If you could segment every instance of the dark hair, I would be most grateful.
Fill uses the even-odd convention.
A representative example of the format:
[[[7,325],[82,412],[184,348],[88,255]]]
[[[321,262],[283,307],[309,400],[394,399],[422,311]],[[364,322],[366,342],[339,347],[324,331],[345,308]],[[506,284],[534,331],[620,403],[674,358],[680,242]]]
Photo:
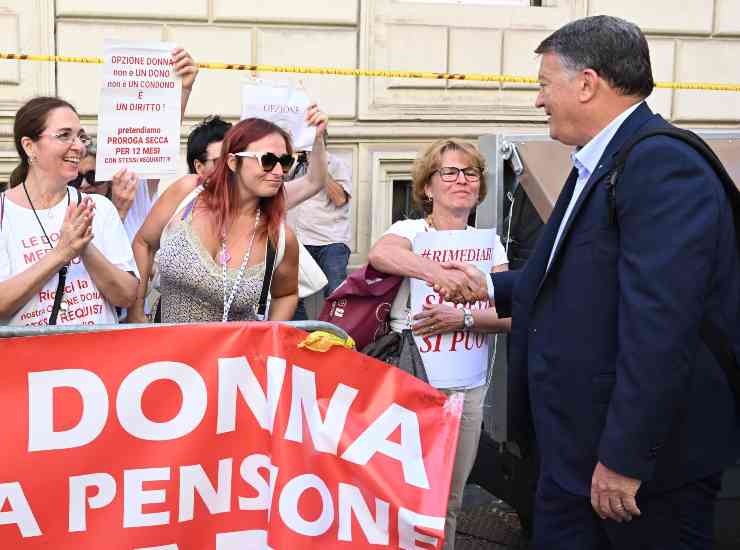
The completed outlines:
[[[27,137],[34,141],[38,140],[45,129],[50,112],[58,108],[68,108],[77,113],[76,109],[69,103],[61,98],[42,96],[33,98],[21,107],[16,114],[14,124],[14,139],[16,149],[21,161],[11,174],[9,180],[9,187],[14,187],[25,181],[28,175],[29,167],[29,159],[21,143],[22,137]]]
[[[212,143],[222,141],[232,124],[221,119],[218,115],[208,117],[192,129],[188,137],[187,146],[187,161],[189,172],[192,174],[196,173],[195,166],[195,160],[206,162],[207,147]]]
[[[584,18],[568,23],[543,40],[535,50],[536,54],[554,53],[558,55],[564,67],[573,71],[578,71],[588,68],[593,69],[615,89],[624,95],[635,95],[645,99],[652,92],[655,84],[653,78],[648,45],[644,35],[637,25],[616,17],[602,15]]]
[[[202,196],[207,207],[216,213],[218,235],[224,230],[233,214],[233,209],[237,199],[237,175],[230,170],[228,163],[229,154],[244,151],[252,143],[272,134],[278,134],[284,139],[287,152],[292,155],[293,150],[289,134],[283,129],[269,121],[258,118],[247,118],[232,126],[224,138],[221,157],[217,160],[213,174],[205,181]],[[266,231],[273,241],[277,242],[279,227],[285,215],[286,207],[284,191],[282,187],[275,196],[261,198],[259,204],[265,224],[260,227],[260,233]],[[243,161],[242,157],[236,157],[238,171]]]

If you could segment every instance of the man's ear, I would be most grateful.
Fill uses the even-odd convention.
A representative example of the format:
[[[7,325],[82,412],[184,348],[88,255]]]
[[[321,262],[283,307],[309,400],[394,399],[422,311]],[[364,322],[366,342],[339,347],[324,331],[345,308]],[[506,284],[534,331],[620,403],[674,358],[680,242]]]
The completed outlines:
[[[202,176],[203,174],[202,173],[204,169],[204,165],[199,159],[195,159],[193,165],[195,170],[195,174],[199,175],[197,176]]]
[[[579,99],[583,102],[590,101],[595,96],[602,81],[597,72],[592,69],[589,68],[582,70],[579,76],[580,81],[579,94]]]

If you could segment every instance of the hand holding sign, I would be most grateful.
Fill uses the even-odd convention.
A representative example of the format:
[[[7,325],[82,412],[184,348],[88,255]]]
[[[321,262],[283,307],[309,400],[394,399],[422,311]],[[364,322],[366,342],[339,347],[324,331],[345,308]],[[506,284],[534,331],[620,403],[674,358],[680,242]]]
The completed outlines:
[[[244,81],[242,88],[242,104],[241,119],[253,117],[265,119],[283,128],[290,136],[295,150],[310,150],[319,133],[325,131],[326,115],[320,112],[314,103],[310,101],[305,90],[294,86],[290,83],[270,81],[259,79],[250,78]]]
[[[316,103],[312,103],[308,108],[306,112],[305,119],[309,126],[316,126],[316,132],[315,145],[318,141],[323,140],[323,135],[325,134],[328,123],[328,115],[319,109],[318,105]]]
[[[180,47],[176,47],[172,52],[172,57],[174,64],[175,74],[182,79],[182,86],[183,90],[192,90],[193,85],[199,70],[197,65],[189,53],[184,49]]]
[[[144,176],[158,176],[176,173],[179,153],[181,113],[189,95],[188,89],[181,91],[182,86],[192,86],[198,70],[188,52],[167,43],[127,43],[107,40],[105,44],[105,57],[98,124],[98,146],[96,160],[96,181],[107,181],[124,166]]]

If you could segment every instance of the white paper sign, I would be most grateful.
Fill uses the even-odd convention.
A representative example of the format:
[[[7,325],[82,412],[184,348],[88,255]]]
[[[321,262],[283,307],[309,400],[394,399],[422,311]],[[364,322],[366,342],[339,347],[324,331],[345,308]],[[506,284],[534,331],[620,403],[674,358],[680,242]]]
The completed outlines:
[[[104,67],[98,119],[98,137],[96,161],[96,181],[110,180],[113,174],[123,168],[129,169],[144,177],[176,175],[180,147],[181,105],[181,79],[175,75],[171,52],[175,46],[170,43],[135,43],[106,40],[104,50]]]
[[[422,358],[430,385],[439,388],[472,388],[485,384],[489,358],[489,335],[485,333],[462,330],[432,336],[414,337]],[[493,230],[461,230],[459,231],[439,231],[418,233],[414,240],[413,246],[414,252],[424,257],[440,262],[456,260],[471,264],[488,273],[494,265],[494,246],[496,235]],[[443,302],[438,294],[422,280],[410,278],[411,310],[413,316],[422,311],[424,303],[435,305],[441,303],[460,308],[464,306]],[[490,306],[487,300],[468,305],[471,310],[486,309]]]
[[[305,119],[306,112],[311,102],[305,90],[298,88],[287,82],[279,82],[250,78],[245,78],[242,87],[242,104],[241,119],[254,117],[269,120],[283,129],[291,136],[293,148],[297,151],[311,151],[316,134],[316,127],[308,125]]]

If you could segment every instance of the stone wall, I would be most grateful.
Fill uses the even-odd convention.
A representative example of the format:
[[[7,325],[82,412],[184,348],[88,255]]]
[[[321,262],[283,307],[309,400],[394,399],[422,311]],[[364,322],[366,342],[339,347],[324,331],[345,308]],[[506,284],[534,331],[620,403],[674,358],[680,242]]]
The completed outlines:
[[[553,30],[576,17],[604,13],[621,16],[638,23],[648,34],[656,80],[740,83],[740,1],[729,0],[546,0],[543,7],[495,5],[495,1],[451,3],[413,0],[131,0],[117,3],[71,0],[0,0],[0,51],[45,54],[102,56],[103,39],[168,40],[184,46],[200,61],[471,73],[501,73],[536,77],[539,62],[532,49]],[[435,138],[452,135],[475,140],[481,134],[508,131],[545,132],[543,116],[534,108],[535,86],[475,82],[263,74],[264,78],[300,80],[330,116],[330,148],[351,163],[355,175],[353,265],[363,261],[370,244],[390,224],[394,181],[407,179],[416,151]],[[76,104],[90,133],[95,133],[100,66],[0,61],[0,181],[5,181],[15,162],[12,135],[13,114],[20,104],[32,95],[56,93]],[[740,93],[657,90],[648,101],[655,110],[679,123],[694,126],[735,128],[740,120]],[[183,141],[190,127],[205,115],[217,113],[236,120],[240,109],[239,84],[244,75],[233,71],[202,70],[198,78],[183,128]]]

